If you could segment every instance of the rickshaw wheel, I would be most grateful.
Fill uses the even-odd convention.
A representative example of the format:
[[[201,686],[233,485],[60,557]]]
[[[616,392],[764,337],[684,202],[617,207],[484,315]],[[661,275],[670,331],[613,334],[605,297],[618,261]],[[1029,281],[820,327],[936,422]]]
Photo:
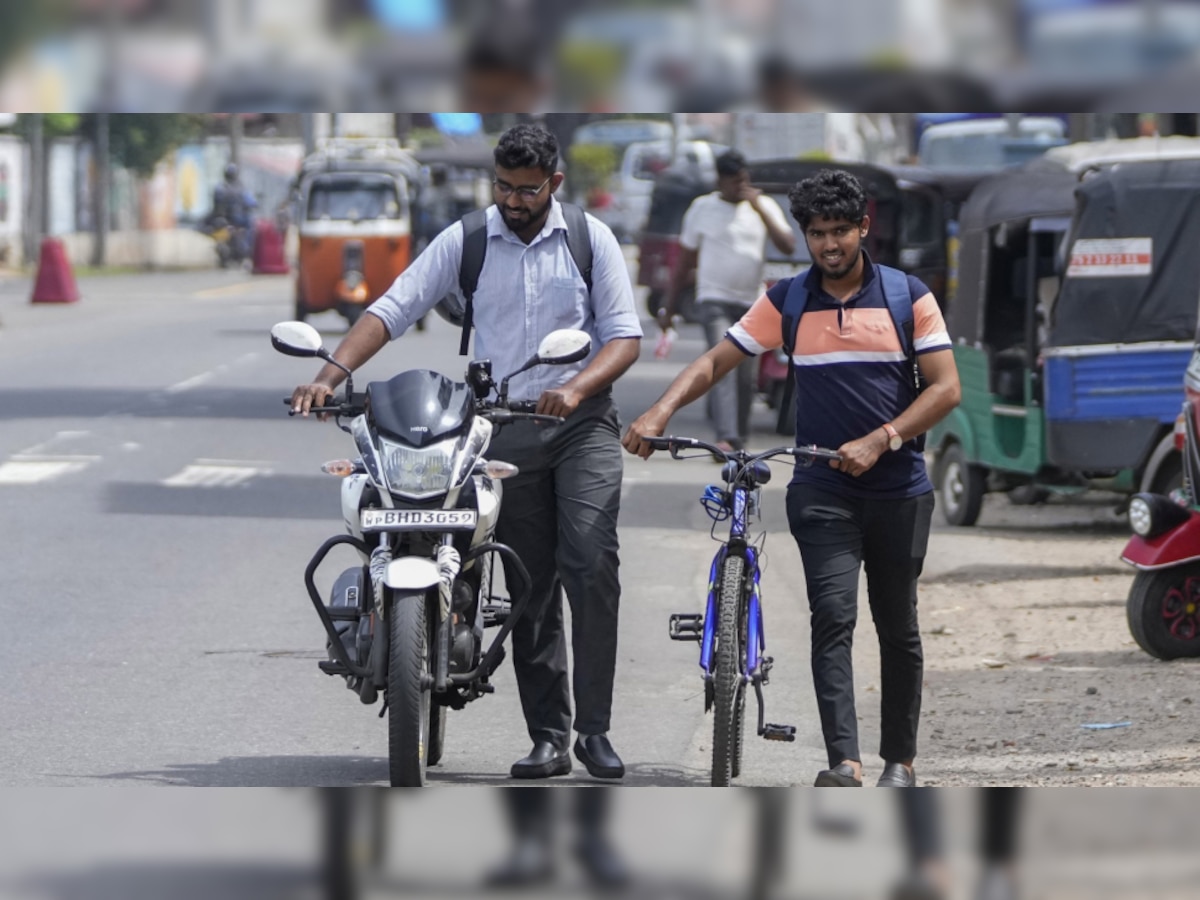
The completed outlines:
[[[1163,660],[1200,657],[1200,563],[1156,571],[1140,571],[1136,574],[1127,599],[1127,616],[1131,634],[1139,646],[1150,655]]]
[[[940,455],[937,467],[937,491],[946,523],[955,526],[970,526],[975,524],[979,515],[986,486],[986,470],[982,467],[969,464],[959,444],[949,444]]]

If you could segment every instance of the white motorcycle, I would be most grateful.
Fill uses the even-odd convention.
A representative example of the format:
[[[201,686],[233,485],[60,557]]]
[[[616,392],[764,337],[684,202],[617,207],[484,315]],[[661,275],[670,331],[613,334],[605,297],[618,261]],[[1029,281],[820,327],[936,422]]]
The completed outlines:
[[[345,392],[340,401],[311,411],[335,415],[340,427],[354,437],[359,457],[324,463],[322,471],[343,477],[341,503],[347,534],[333,536],[320,547],[304,571],[307,590],[328,637],[329,658],[317,664],[326,674],[342,676],[365,704],[375,704],[382,690],[388,720],[390,785],[423,786],[426,767],[437,764],[443,755],[446,713],[495,690],[488,680],[504,658],[503,644],[528,602],[531,579],[512,549],[493,540],[501,503],[501,481],[518,473],[514,465],[484,458],[495,428],[522,419],[561,423],[562,418],[535,414],[532,403],[509,403],[508,382],[512,377],[538,365],[564,365],[586,358],[592,347],[587,333],[564,329],[545,336],[535,356],[495,385],[488,360],[470,362],[464,384],[429,370],[409,370],[355,394],[350,371],[333,359],[314,328],[302,322],[282,322],[271,328],[272,346],[286,355],[323,358],[347,372]],[[321,597],[313,577],[331,550],[344,543],[358,550],[362,564],[343,571],[334,584],[328,604]],[[494,595],[492,563],[498,555],[508,561],[510,600]],[[484,634],[488,626],[500,628],[485,650]]]

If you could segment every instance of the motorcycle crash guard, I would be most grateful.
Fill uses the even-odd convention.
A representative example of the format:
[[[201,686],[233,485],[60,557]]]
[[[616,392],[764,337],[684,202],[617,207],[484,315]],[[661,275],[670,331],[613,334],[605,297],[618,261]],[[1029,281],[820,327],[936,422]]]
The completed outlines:
[[[1200,514],[1193,512],[1182,524],[1150,539],[1133,534],[1122,553],[1122,560],[1140,570],[1152,570],[1163,569],[1200,559]]]
[[[384,582],[388,587],[398,590],[423,590],[438,584],[440,580],[440,573],[438,565],[434,560],[420,557],[403,557],[393,560],[388,564],[384,574]]]

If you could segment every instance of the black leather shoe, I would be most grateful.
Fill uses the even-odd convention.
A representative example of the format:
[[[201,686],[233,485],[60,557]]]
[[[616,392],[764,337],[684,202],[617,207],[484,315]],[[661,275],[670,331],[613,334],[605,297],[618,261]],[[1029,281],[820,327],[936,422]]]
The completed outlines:
[[[556,872],[552,853],[544,840],[526,838],[518,841],[511,855],[501,866],[487,874],[486,883],[490,888],[509,888],[528,887],[549,882],[554,879]]]
[[[831,769],[820,771],[814,783],[815,787],[862,787],[862,779],[855,776],[853,767],[846,763],[840,763]]]
[[[876,786],[880,787],[916,787],[917,783],[914,772],[899,762],[887,762]]]
[[[598,888],[607,889],[618,889],[627,886],[631,880],[629,871],[613,846],[605,839],[596,835],[584,837],[575,847],[576,856],[584,869],[591,884]]]
[[[548,741],[536,741],[528,756],[514,763],[510,771],[511,777],[519,779],[539,779],[570,774],[572,767],[570,758],[565,750],[558,750]]]
[[[624,765],[613,749],[605,734],[585,736],[580,735],[574,745],[574,754],[585,766],[590,775],[597,778],[614,779],[622,778],[624,774]]]

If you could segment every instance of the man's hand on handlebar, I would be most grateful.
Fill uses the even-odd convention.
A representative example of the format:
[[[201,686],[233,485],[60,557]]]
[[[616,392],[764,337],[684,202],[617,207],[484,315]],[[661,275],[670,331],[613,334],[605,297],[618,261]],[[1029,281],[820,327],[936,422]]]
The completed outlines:
[[[649,410],[632,423],[627,430],[622,440],[623,447],[631,454],[647,460],[655,448],[642,438],[649,437],[655,437],[663,435],[669,418],[656,415],[653,410]]]
[[[544,391],[537,403],[535,412],[541,415],[547,415],[565,418],[576,410],[584,398],[580,393],[566,386]]]
[[[291,403],[292,413],[307,417],[311,408],[325,406],[329,399],[334,396],[334,389],[325,384],[319,383],[298,386],[293,393]],[[326,421],[329,417],[329,413],[319,413],[317,417],[319,421]]]

